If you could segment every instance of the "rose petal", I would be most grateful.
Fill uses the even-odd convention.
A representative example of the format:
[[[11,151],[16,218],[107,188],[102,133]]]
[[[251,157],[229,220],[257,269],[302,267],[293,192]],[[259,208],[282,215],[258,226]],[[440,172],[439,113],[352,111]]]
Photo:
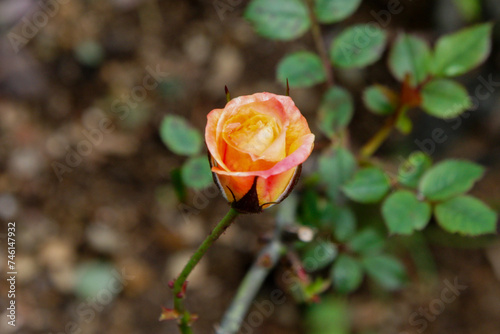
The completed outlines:
[[[266,170],[272,168],[276,163],[275,161],[271,161],[260,159],[254,161],[250,155],[235,149],[228,145],[227,144],[226,150],[222,159],[227,163],[225,163],[229,171],[240,171],[244,172],[249,171],[255,171]]]
[[[312,151],[314,140],[314,136],[310,131],[306,120],[301,114],[290,97],[277,95],[269,93],[257,93],[252,95],[239,97],[232,100],[226,105],[225,109],[215,109],[209,114],[206,135],[207,145],[216,163],[211,170],[221,176],[245,177],[258,176],[265,178],[280,174],[293,168],[305,161]],[[265,101],[274,99],[280,102],[284,108],[276,108],[276,115],[282,121],[286,122],[286,133],[279,136],[276,141],[263,152],[263,157],[267,158],[278,155],[282,157],[281,151],[284,137],[287,157],[273,165],[263,159],[258,159],[226,144],[222,137],[225,122],[239,110],[240,106],[257,101]],[[250,188],[253,179],[249,178],[237,191],[242,193]]]
[[[277,163],[271,168],[267,170],[254,171],[242,172],[233,172],[222,169],[218,167],[213,167],[212,171],[220,175],[226,175],[243,177],[250,176],[258,176],[266,178],[270,177],[270,176],[282,173],[304,162],[312,152],[314,141],[315,136],[310,133],[296,140],[292,145],[299,147],[287,157]]]
[[[274,98],[283,104],[284,99],[281,98],[281,96],[270,93],[264,92],[262,93],[256,93],[252,95],[241,96],[233,99],[227,103],[224,109],[225,111],[225,115],[224,122],[229,117],[237,113],[240,107],[249,103],[266,101],[270,100]],[[272,111],[272,113],[278,117],[283,124],[287,121],[288,117],[285,108],[290,104],[288,100],[285,105],[281,108]],[[293,102],[294,101],[290,99]]]
[[[221,116],[223,115],[224,109],[213,109],[207,116],[207,123],[205,131],[205,139],[207,147],[211,155],[216,162],[218,166],[226,170],[230,170],[224,163],[221,154],[221,148],[219,144],[218,139],[219,136],[217,132],[218,126],[220,122]],[[225,149],[225,142],[224,147]]]
[[[265,160],[272,161],[276,162],[282,160],[286,157],[287,150],[286,152],[286,144],[287,132],[285,128],[270,146],[261,154],[259,158]],[[256,158],[252,160],[257,160]]]
[[[290,123],[288,127],[286,136],[287,140],[286,151],[288,155],[296,150],[300,145],[297,145],[297,141],[301,138],[311,133],[310,129],[309,129],[307,121],[303,116],[299,114],[298,118],[296,114],[291,118]]]
[[[258,178],[257,183],[257,193],[259,200],[259,205],[263,205],[268,204],[266,208],[273,205],[280,200],[289,187],[298,167],[295,167],[280,174],[271,176],[267,178]],[[254,182],[255,176],[239,177],[216,174],[216,179],[220,189],[221,187],[224,193],[224,197],[230,202],[239,201],[242,197],[246,195],[251,188]]]
[[[281,196],[285,192],[293,177],[298,167],[296,167],[291,169],[280,174],[274,175],[267,178],[259,178],[257,182],[257,191],[259,198],[259,204],[263,205],[267,203],[274,203],[278,201]]]
[[[285,113],[282,104],[274,97],[268,100],[253,102],[247,104],[239,107],[232,116],[224,116],[220,123],[225,122],[221,128],[222,136],[227,144],[235,149],[249,154],[252,160],[263,159],[274,161],[282,160],[286,155],[285,139],[287,127],[289,123],[288,119],[281,119]],[[266,152],[264,157],[262,155]]]
[[[230,202],[237,201],[243,197],[251,188],[255,177],[254,176],[240,177],[236,177],[225,175],[217,174],[216,177],[219,184],[219,188],[223,189],[226,200]]]

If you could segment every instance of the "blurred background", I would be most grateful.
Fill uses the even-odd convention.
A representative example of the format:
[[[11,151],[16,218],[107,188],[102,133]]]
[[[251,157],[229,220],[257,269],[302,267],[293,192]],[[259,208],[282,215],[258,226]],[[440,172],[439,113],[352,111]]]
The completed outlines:
[[[203,130],[208,112],[225,104],[224,84],[234,96],[266,91],[282,94],[285,89],[275,81],[276,63],[289,51],[314,48],[310,34],[292,43],[272,42],[258,37],[242,17],[247,1],[73,0],[4,0],[0,2],[0,229],[2,281],[0,291],[0,333],[177,333],[174,323],[158,322],[161,305],[170,307],[173,299],[166,283],[176,276],[193,251],[227,209],[227,205],[214,188],[189,192],[186,202],[180,206],[172,182],[171,172],[186,160],[169,151],[161,141],[157,128],[166,114],[184,115],[196,128]],[[432,285],[412,274],[410,286],[399,293],[373,295],[367,285],[349,298],[349,316],[354,333],[418,333],[408,320],[410,314],[440,298],[446,279],[452,283],[455,278],[468,287],[441,314],[428,322],[425,333],[500,333],[500,245],[491,241],[484,249],[443,239],[432,246],[438,274]],[[419,148],[415,142],[430,138],[433,128],[442,128],[450,139],[435,146],[434,161],[450,156],[474,160],[489,168],[485,177],[472,192],[498,209],[500,202],[500,30],[495,26],[493,51],[486,64],[461,79],[472,95],[482,86],[479,107],[458,125],[414,113],[414,132],[409,138],[394,134],[378,155],[396,167],[400,157]],[[212,333],[261,245],[258,238],[273,229],[273,215],[266,213],[258,216],[244,216],[220,239],[189,279],[188,308],[201,316],[194,326],[196,333]],[[340,25],[325,26],[322,31],[329,42],[344,24],[382,20],[392,40],[402,30],[419,34],[432,42],[440,35],[477,22],[494,21],[500,19],[500,6],[496,0],[399,1],[405,10],[389,18],[382,16],[391,1],[365,0],[356,14]],[[337,71],[337,81],[356,95],[356,114],[351,131],[353,146],[358,148],[384,121],[364,111],[360,98],[361,90],[370,83],[396,84],[387,70],[385,59],[363,71]],[[302,307],[288,298],[253,333],[307,333]],[[7,223],[16,221],[16,327],[7,325]],[[292,90],[291,95],[306,118],[315,114],[321,96],[319,87]],[[265,298],[275,286],[274,272],[263,287],[260,298]],[[329,144],[310,121],[319,148]],[[304,165],[305,174],[315,169],[314,157]]]

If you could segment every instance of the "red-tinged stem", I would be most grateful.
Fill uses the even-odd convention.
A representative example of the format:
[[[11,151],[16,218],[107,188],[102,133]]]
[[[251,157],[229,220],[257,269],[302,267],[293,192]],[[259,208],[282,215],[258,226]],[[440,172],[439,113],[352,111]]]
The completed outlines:
[[[316,16],[314,12],[314,0],[308,0],[307,2],[308,4],[311,22],[311,30],[316,48],[322,61],[324,69],[326,74],[328,86],[331,87],[334,85],[333,71],[328,55],[322,36],[320,26]]]
[[[384,125],[361,149],[360,155],[362,159],[370,158],[388,137],[396,125],[400,117],[405,113],[407,109],[421,105],[421,86],[412,87],[410,83],[410,76],[406,76],[401,88],[400,100],[395,113],[389,117]]]
[[[388,137],[394,128],[400,115],[408,108],[402,104],[392,116],[387,119],[384,125],[361,149],[361,158],[366,159],[372,156]]]
[[[184,296],[183,287],[188,276],[198,263],[210,247],[225,231],[239,214],[237,211],[231,208],[224,218],[220,221],[207,238],[203,242],[192,256],[180,274],[175,281],[173,289],[174,295],[174,309],[180,314],[178,328],[182,334],[193,334],[190,325],[191,314],[186,310],[183,302]]]

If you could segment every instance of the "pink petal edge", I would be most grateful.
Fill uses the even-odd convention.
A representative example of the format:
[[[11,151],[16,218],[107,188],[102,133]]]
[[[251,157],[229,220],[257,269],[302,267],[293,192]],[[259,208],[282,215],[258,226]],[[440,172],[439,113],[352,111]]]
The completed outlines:
[[[267,178],[270,176],[282,173],[304,162],[308,158],[312,151],[315,137],[312,133],[303,137],[303,144],[290,155],[284,159],[279,162],[268,170],[262,171],[238,172],[233,172],[227,171],[217,167],[213,167],[212,171],[218,174],[223,175],[243,177],[248,176],[257,176]]]

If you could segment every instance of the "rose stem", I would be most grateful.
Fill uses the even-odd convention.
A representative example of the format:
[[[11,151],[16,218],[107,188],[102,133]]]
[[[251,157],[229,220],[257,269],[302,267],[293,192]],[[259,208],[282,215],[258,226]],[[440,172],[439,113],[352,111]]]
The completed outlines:
[[[388,137],[396,125],[400,117],[409,109],[420,105],[421,101],[420,90],[423,85],[429,78],[426,81],[415,88],[412,88],[410,84],[410,77],[408,74],[404,80],[401,87],[400,100],[396,109],[395,113],[390,116],[386,121],[383,127],[378,130],[374,135],[360,150],[360,159],[367,159],[371,157]]]
[[[335,86],[334,85],[333,70],[324,44],[319,23],[316,16],[314,12],[314,0],[308,0],[307,3],[309,8],[309,12],[311,21],[311,29],[315,45],[323,64],[324,69],[327,77],[327,82],[329,87]]]
[[[326,73],[328,89],[335,86],[333,67],[328,55],[322,35],[320,25],[314,11],[315,0],[307,0],[307,4],[308,6],[311,23],[311,29],[316,49],[322,61],[323,67]],[[346,148],[350,146],[349,140],[350,136],[347,128],[341,132],[336,135],[338,142],[341,146]]]
[[[173,290],[174,294],[174,309],[180,314],[179,323],[179,330],[184,334],[191,334],[192,332],[189,325],[190,313],[185,309],[183,301],[183,286],[188,276],[204,255],[212,244],[221,236],[239,214],[235,209],[231,208],[227,214],[222,219],[203,242],[189,260],[180,274],[175,281]]]
[[[389,117],[386,121],[383,127],[379,129],[371,139],[361,148],[360,153],[362,159],[367,159],[371,157],[378,149],[388,137],[394,128],[400,115],[403,114],[407,107],[406,105],[400,105],[394,114]]]

